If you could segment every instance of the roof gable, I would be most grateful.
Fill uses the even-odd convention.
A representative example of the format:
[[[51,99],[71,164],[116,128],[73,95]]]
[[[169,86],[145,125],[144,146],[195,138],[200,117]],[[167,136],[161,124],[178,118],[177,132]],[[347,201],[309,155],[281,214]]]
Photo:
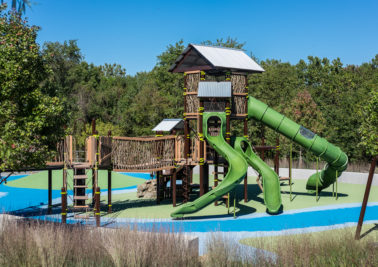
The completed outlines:
[[[242,50],[237,49],[220,47],[190,44],[189,45],[171,67],[169,71],[177,73],[178,72],[184,72],[196,70],[236,71],[245,72],[262,72],[265,70],[259,65]]]

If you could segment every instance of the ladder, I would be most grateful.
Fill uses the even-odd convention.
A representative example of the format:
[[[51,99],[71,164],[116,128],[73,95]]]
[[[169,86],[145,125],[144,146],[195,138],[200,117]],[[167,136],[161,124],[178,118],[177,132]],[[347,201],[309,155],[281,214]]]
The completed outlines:
[[[73,168],[73,205],[74,209],[85,209],[89,208],[89,205],[85,202],[88,200],[88,196],[86,192],[87,187],[88,189],[87,183],[87,179],[88,179],[86,174],[88,169],[89,169],[89,165],[81,164],[79,165],[74,165]]]

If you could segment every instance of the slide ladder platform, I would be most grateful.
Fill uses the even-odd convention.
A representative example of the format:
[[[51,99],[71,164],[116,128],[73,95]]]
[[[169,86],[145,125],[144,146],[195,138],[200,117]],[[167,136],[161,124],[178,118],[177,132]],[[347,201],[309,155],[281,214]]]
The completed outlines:
[[[86,200],[88,200],[88,196],[86,193],[86,188],[88,187],[86,183],[88,178],[86,174],[88,166],[83,164],[84,165],[74,165],[73,168],[74,175],[73,178],[73,200],[74,208],[77,209],[82,209],[90,207],[86,204]]]

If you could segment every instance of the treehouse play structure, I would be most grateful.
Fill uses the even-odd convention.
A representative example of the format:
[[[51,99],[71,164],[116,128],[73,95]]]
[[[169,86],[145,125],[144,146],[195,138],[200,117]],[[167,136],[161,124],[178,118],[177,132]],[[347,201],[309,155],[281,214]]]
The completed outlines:
[[[190,44],[179,57],[169,71],[184,74],[184,83],[183,87],[184,107],[183,119],[165,119],[152,130],[157,134],[153,137],[128,137],[96,136],[95,129],[86,142],[86,162],[77,162],[74,155],[73,138],[68,136],[61,146],[60,159],[49,165],[64,165],[62,196],[62,219],[66,221],[67,201],[67,169],[73,169],[72,182],[73,205],[72,209],[88,209],[87,171],[92,170],[93,175],[93,211],[99,221],[100,203],[100,190],[98,186],[98,169],[108,169],[108,208],[111,213],[111,170],[123,172],[147,172],[155,175],[157,180],[157,203],[166,198],[171,199],[174,207],[179,197],[184,204],[177,207],[171,215],[174,218],[180,218],[187,214],[191,214],[223,198],[244,180],[244,200],[247,201],[247,170],[249,165],[258,172],[261,178],[264,201],[269,213],[277,213],[282,209],[280,187],[280,179],[278,175],[278,147],[252,146],[248,140],[248,120],[253,118],[308,150],[327,162],[323,170],[309,177],[306,187],[308,191],[319,192],[334,183],[337,178],[347,168],[348,158],[344,152],[324,139],[289,119],[248,94],[247,74],[261,73],[265,70],[241,50]],[[276,149],[276,163],[273,171],[254,151]],[[243,136],[232,136],[231,124],[243,126]],[[214,165],[214,187],[209,187],[209,165]],[[194,166],[199,166],[199,185],[193,184],[193,170]],[[189,197],[198,186],[199,194],[195,200],[191,202]]]

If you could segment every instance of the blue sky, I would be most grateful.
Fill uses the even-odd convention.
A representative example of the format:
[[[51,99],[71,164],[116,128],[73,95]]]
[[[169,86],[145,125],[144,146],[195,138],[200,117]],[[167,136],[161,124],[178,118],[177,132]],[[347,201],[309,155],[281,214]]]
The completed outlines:
[[[38,39],[41,44],[46,41],[60,41],[76,39],[86,60],[97,65],[107,63],[117,63],[125,67],[128,74],[151,70],[156,63],[156,56],[165,50],[166,46],[182,39],[186,43],[199,43],[205,40],[232,37],[246,43],[245,47],[248,53],[252,52],[258,58],[262,60],[274,58],[290,62],[294,64],[310,55],[331,58],[340,57],[344,64],[359,64],[370,61],[378,52],[378,0],[330,0],[306,1],[302,0],[232,1],[217,0],[167,1],[91,0],[32,0],[35,4],[25,13],[31,24],[42,26]]]

